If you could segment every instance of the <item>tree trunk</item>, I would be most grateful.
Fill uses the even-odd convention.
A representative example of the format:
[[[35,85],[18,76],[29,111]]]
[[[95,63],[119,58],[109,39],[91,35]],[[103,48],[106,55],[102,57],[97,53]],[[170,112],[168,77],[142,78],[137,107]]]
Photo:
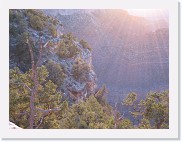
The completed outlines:
[[[36,109],[34,104],[35,100],[35,98],[38,92],[38,88],[39,84],[38,79],[37,67],[40,65],[40,61],[42,57],[43,48],[42,41],[41,37],[39,37],[39,42],[40,40],[39,47],[40,45],[39,50],[39,55],[37,63],[35,63],[34,55],[32,46],[30,45],[29,38],[27,38],[27,42],[30,54],[31,60],[32,75],[31,77],[34,83],[34,85],[31,92],[30,101],[30,111],[29,124],[29,128],[32,129],[34,128],[35,115],[35,111]],[[43,46],[46,47],[49,41]]]
[[[29,128],[32,129],[34,128],[34,123],[35,111],[35,107],[34,103],[36,94],[37,94],[38,86],[38,81],[36,68],[35,63],[33,51],[33,49],[29,42],[28,38],[27,41],[27,42],[31,58],[32,72],[32,77],[34,84],[34,86],[31,92],[30,101],[30,111],[29,124]]]

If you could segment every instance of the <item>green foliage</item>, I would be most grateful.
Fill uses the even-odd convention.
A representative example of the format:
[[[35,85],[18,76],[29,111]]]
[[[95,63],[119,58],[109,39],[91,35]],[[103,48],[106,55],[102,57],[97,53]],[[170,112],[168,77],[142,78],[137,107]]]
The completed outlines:
[[[80,53],[80,49],[74,44],[74,41],[77,39],[70,33],[67,34],[65,35],[66,34],[62,35],[62,39],[59,43],[56,49],[55,50],[56,54],[61,58],[70,58],[74,57],[78,54]]]
[[[11,9],[9,11],[9,18],[10,22],[17,22],[22,19],[22,14],[20,13],[16,10],[15,11]]]
[[[31,92],[34,86],[34,83],[31,76],[32,76],[32,70],[26,71],[28,72],[23,73],[18,69],[20,68],[13,68],[15,69],[10,69],[10,94],[9,98],[10,102],[10,120],[19,126],[23,128],[27,128],[29,124],[28,122],[30,113],[30,107],[29,109],[30,102],[30,98]],[[60,103],[61,95],[57,90],[57,85],[55,85],[51,80],[47,81],[46,78],[47,78],[49,73],[48,72],[45,66],[43,66],[37,68],[39,86],[38,87],[38,94],[36,94],[34,102],[35,103],[35,107],[40,109],[43,110],[48,110],[54,108],[58,108],[61,106]],[[38,124],[40,118],[43,114],[43,112],[38,110],[36,113],[35,121],[35,125]],[[54,111],[53,113],[52,111],[50,119],[46,118],[47,122],[49,120],[51,121],[51,119],[54,115]],[[41,128],[47,127],[48,126],[41,124]],[[48,114],[47,113],[46,117],[50,115]],[[52,127],[54,128],[53,124]],[[52,122],[48,122],[51,123],[53,123]]]
[[[144,118],[142,119],[141,120],[141,121],[138,127],[140,129],[151,129],[152,128],[150,124],[150,121],[148,119]]]
[[[159,92],[149,93],[147,96],[145,100],[141,100],[139,104],[140,111],[142,111],[143,115],[143,117],[147,119],[151,122],[155,122],[154,123],[153,127],[158,129],[163,128],[168,128],[169,120],[169,92],[167,91],[163,91],[165,92],[157,93]],[[162,127],[163,126],[165,127]]]
[[[67,101],[61,102],[61,94],[58,90],[60,90],[65,78],[64,69],[58,64],[50,60],[43,66],[36,68],[38,75],[37,77],[38,81],[38,91],[34,100],[34,104],[36,109],[35,116],[34,128],[49,129],[67,128],[74,129],[106,129],[110,128],[125,129],[131,129],[135,128],[144,129],[149,129],[153,128],[158,129],[169,129],[169,91],[150,93],[138,103],[137,100],[137,94],[131,93],[123,100],[122,104],[128,107],[131,114],[139,123],[134,126],[133,122],[129,118],[122,116],[115,107],[115,110],[107,103],[105,94],[108,92],[106,86],[104,85],[94,94],[90,94],[90,96],[84,100],[69,106]],[[15,68],[9,71],[10,82],[9,87],[9,115],[10,121],[23,128],[28,128],[29,124],[30,110],[30,97],[35,86],[33,79],[32,80],[33,74],[31,69],[31,63],[29,51],[27,44],[27,37],[32,34],[27,30],[29,26],[35,30],[41,32],[42,36],[44,34],[52,35],[52,37],[57,37],[57,26],[61,25],[58,20],[46,15],[41,10],[35,10],[30,9],[26,10],[9,10],[9,19],[10,23],[9,27],[10,39],[14,42],[10,43],[10,47],[17,46],[14,48],[10,48],[10,60],[13,61]],[[76,45],[77,39],[70,33],[60,36],[61,40],[55,50],[55,52],[61,59],[66,58],[76,58],[74,65],[73,63],[72,74],[75,79],[80,82],[87,80],[91,67],[83,60],[76,56],[81,52],[80,48]],[[35,62],[37,62],[38,52],[38,48],[36,48],[36,42],[34,42],[33,38],[29,37],[29,42],[33,49],[33,53],[35,58]],[[80,44],[84,49],[93,50],[85,40],[80,40]],[[54,46],[54,42],[49,42],[48,46]]]
[[[54,47],[54,42],[50,41],[49,41],[47,45],[49,47]]]
[[[63,83],[65,78],[65,74],[63,68],[58,64],[50,60],[45,64],[47,65],[45,65],[49,73],[48,79],[55,83],[59,88],[61,87],[62,83]]]
[[[45,21],[49,18],[40,10],[34,9],[28,9],[24,11],[26,12],[25,13],[28,17],[30,14],[35,15],[39,17],[43,20]]]
[[[131,119],[122,119],[119,123],[117,127],[119,129],[133,129],[134,128],[133,123],[129,120]]]
[[[39,97],[39,103],[43,104],[41,106],[45,109],[49,109],[57,107],[60,105],[60,93],[58,93],[56,89],[57,89],[57,85],[55,85],[50,79],[49,81],[45,83],[44,88],[40,94]]]
[[[40,10],[28,9],[29,10],[25,10],[25,13],[28,18],[30,26],[35,30],[39,31],[43,31],[47,26],[49,22],[49,20],[47,16],[41,11]]]
[[[12,49],[14,50],[10,53],[14,53],[9,55],[12,57],[13,57],[14,61],[18,64],[16,65],[23,70],[27,70],[25,69],[30,68],[31,64],[29,50],[27,45],[26,42],[25,35],[26,37],[25,33],[24,33],[20,35],[18,44],[16,45],[16,49]]]
[[[124,99],[122,103],[124,104],[122,105],[131,106],[132,106],[135,101],[136,101],[137,97],[137,95],[136,94],[132,92],[133,93],[128,94],[126,98]]]
[[[59,21],[60,20],[54,19],[52,19],[52,22],[54,26],[58,25],[59,24],[62,26]]]
[[[88,128],[92,129],[99,128],[97,129],[113,128],[114,124],[114,120],[113,117],[108,114],[104,112],[104,108],[103,107],[97,100],[94,96],[90,96],[86,101],[79,102],[78,104],[73,104],[66,112],[60,122],[61,128],[68,128],[72,129],[75,128],[79,128],[83,129],[84,128],[88,129]]]
[[[58,46],[56,47],[55,51],[57,55],[61,58],[69,58],[70,54],[69,51],[69,47],[63,42],[65,41],[60,41]]]
[[[9,94],[10,92],[9,101],[9,109],[10,121],[16,122],[17,125],[23,128],[28,127],[28,123],[27,119],[29,116],[28,117],[29,107],[29,93],[28,89],[26,89],[23,84],[18,81],[24,79],[27,74],[23,75],[19,69],[20,68],[15,68],[12,70],[11,68],[10,73],[10,85]]]
[[[66,33],[68,34],[63,34],[61,37],[66,44],[71,43],[72,43],[77,40],[75,36],[71,33]]]
[[[61,25],[59,21],[59,20],[56,19],[52,17],[45,15],[41,10],[27,9],[12,9],[10,10],[9,11],[9,21],[10,45],[10,54],[11,66],[13,67],[17,66],[18,67],[23,71],[27,71],[31,67],[30,58],[28,47],[26,42],[26,38],[23,37],[25,32],[28,36],[29,34],[29,39],[33,39],[30,42],[33,49],[35,61],[36,61],[39,53],[38,51],[39,47],[39,42],[36,42],[34,38],[39,34],[39,35],[44,36],[45,34],[49,36],[52,35],[53,37],[57,37],[57,32],[56,28],[60,26]],[[75,46],[71,46],[73,47],[70,47],[70,55],[68,56],[74,56],[72,52],[76,49],[72,48]],[[30,30],[29,31],[30,27],[34,29],[34,31]],[[50,41],[49,45],[53,45]],[[42,51],[45,52],[45,50]]]
[[[16,61],[17,67],[18,67],[23,71],[27,71],[31,68],[31,64],[30,55],[27,43],[25,42],[27,42],[27,38],[28,34],[27,32],[23,32],[25,33],[21,33],[18,39],[18,44],[17,42],[16,48],[12,48],[10,52],[10,58],[14,60],[15,63]],[[33,41],[30,37],[29,39],[30,43],[33,48],[34,52],[34,57],[36,62],[37,61],[38,51],[38,49],[33,46]]]
[[[57,31],[56,27],[52,24],[51,24],[48,29],[53,37],[57,37]]]
[[[62,24],[56,19],[52,17],[45,15],[41,10],[29,9],[23,10],[9,10],[10,28],[10,33],[15,34],[19,33],[24,32],[28,25],[30,25],[34,30],[39,31],[46,31],[47,28],[48,30],[53,37],[55,37],[57,36],[57,32],[56,27],[58,26],[62,26]],[[15,24],[16,22],[16,26]]]
[[[35,107],[44,110],[49,110],[53,108],[61,108],[60,110],[51,112],[46,115],[43,120],[42,124],[37,128],[47,129],[51,128],[70,129],[106,129],[110,128],[125,129],[132,129],[136,128],[143,129],[152,129],[150,128],[164,129],[168,128],[169,124],[169,110],[168,103],[169,100],[167,91],[159,93],[149,93],[146,97],[146,99],[141,100],[136,106],[132,104],[136,101],[136,94],[134,93],[129,94],[125,100],[125,104],[134,107],[133,115],[142,117],[139,121],[138,125],[134,126],[131,120],[127,118],[121,117],[118,111],[116,117],[113,113],[114,111],[111,106],[106,103],[107,102],[103,103],[103,97],[107,90],[104,84],[93,97],[93,95],[88,97],[85,101],[80,101],[79,103],[69,106],[67,101],[61,103],[61,96],[59,92],[57,92],[57,86],[51,80],[47,81],[48,72],[45,66],[37,68],[39,85],[38,89],[38,93],[35,99]],[[29,70],[27,73],[22,73],[18,68],[10,69],[10,120],[15,123],[19,126],[23,128],[28,128],[29,108],[29,104],[30,90],[34,86],[33,81],[31,77],[33,71]],[[39,124],[43,113],[40,111],[36,111],[35,126]],[[52,64],[52,62],[49,63]]]
[[[89,72],[91,68],[89,65],[80,58],[77,58],[77,59],[74,64],[72,69],[72,73],[75,79],[81,81],[82,81],[86,80]]]
[[[101,88],[94,94],[96,95],[94,95],[99,103],[104,106],[105,105],[107,104],[106,97],[105,95],[109,92],[108,91],[105,84],[103,84]]]
[[[27,9],[26,11],[25,9],[25,14],[27,17],[31,17],[32,15],[37,16],[43,21],[46,22],[43,24],[47,25],[47,23],[53,24],[55,26],[60,25],[58,26],[62,26],[63,25],[59,22],[60,21],[50,16],[45,15],[43,12],[44,11],[33,9]]]
[[[128,96],[123,102],[124,105],[128,105],[133,107],[133,111],[131,113],[134,117],[135,118],[141,117],[143,118],[139,120],[140,122],[138,126],[138,128],[145,129],[153,128],[158,129],[165,129],[169,128],[169,95],[168,91],[163,91],[165,92],[153,92],[155,93],[150,92],[146,97],[146,98],[141,100],[138,104],[134,105],[133,103],[135,102],[137,98],[135,93],[129,94]]]
[[[44,27],[44,23],[45,24],[43,20],[39,17],[37,15],[33,15],[29,14],[29,18],[30,26],[34,29],[38,31],[42,31]]]
[[[88,51],[92,51],[92,49],[88,43],[82,39],[82,41],[81,39],[79,43],[82,45],[83,48],[90,50]]]
[[[9,20],[10,22],[9,27],[9,31],[10,35],[17,36],[20,34],[21,34],[26,31],[27,27],[27,24],[24,18],[22,17],[25,16],[21,13],[17,11],[9,10]]]

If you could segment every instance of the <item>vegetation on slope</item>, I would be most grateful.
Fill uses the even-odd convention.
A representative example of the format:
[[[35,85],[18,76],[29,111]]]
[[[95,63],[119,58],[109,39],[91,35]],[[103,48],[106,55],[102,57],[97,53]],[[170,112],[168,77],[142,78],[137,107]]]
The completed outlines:
[[[125,117],[123,113],[118,111],[117,107],[113,107],[107,103],[106,95],[108,91],[105,85],[91,94],[87,95],[87,88],[84,94],[78,92],[72,95],[86,95],[79,97],[83,98],[71,103],[69,99],[65,99],[64,92],[60,89],[63,85],[67,75],[73,76],[75,80],[79,80],[79,82],[86,82],[90,72],[91,66],[82,59],[76,57],[82,52],[76,43],[77,39],[70,33],[57,37],[58,36],[56,28],[60,25],[59,21],[51,17],[49,17],[39,10],[10,10],[10,62],[13,62],[9,73],[10,77],[9,92],[9,115],[9,120],[22,128],[37,129],[116,129],[132,129],[136,128],[147,129],[165,129],[169,127],[169,91],[159,92],[155,92],[147,94],[146,98],[139,101],[137,101],[137,94],[131,93],[121,102],[124,106],[128,106],[132,111],[130,112],[134,119],[138,121],[138,125],[135,125],[130,118]],[[73,61],[72,72],[66,74],[66,69],[56,62],[57,58],[53,60],[45,58],[49,49],[54,56],[58,56],[60,61],[64,61],[66,59]],[[91,50],[91,48],[86,41],[82,40],[78,43],[85,49]],[[54,43],[46,41],[56,38],[59,38],[57,45],[54,49]],[[46,48],[50,46],[53,50]],[[47,35],[50,38],[44,39]],[[46,59],[46,62],[41,60]],[[33,33],[36,36],[32,36]]]

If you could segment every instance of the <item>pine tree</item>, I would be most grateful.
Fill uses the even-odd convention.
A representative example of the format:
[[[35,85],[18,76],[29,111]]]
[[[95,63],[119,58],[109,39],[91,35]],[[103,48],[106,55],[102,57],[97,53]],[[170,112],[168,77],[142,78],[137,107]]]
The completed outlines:
[[[17,68],[11,69],[10,72],[10,120],[19,126],[23,128],[31,128],[29,127],[31,126],[26,124],[30,124],[30,118],[32,114],[31,113],[30,103],[33,103],[34,107],[33,129],[34,128],[42,128],[46,127],[47,128],[44,123],[44,119],[48,120],[50,120],[46,117],[50,115],[53,116],[58,111],[62,111],[62,107],[61,100],[61,95],[57,90],[57,85],[54,84],[51,80],[47,81],[46,79],[48,76],[48,72],[45,66],[42,66],[37,68],[37,78],[38,82],[37,93],[34,98],[33,102],[29,101],[32,94],[32,90],[34,87],[34,81],[31,76],[32,76],[32,70],[26,71],[28,72],[23,73]],[[50,127],[54,128],[54,125]],[[55,122],[57,118],[55,118]]]
[[[68,108],[68,109],[64,115],[63,113],[63,117],[60,121],[61,128],[67,128],[72,129],[76,128],[87,129],[98,129],[98,128],[102,129],[109,128],[113,128],[114,126],[114,117],[104,111],[104,108],[97,100],[92,94],[90,97],[85,100],[87,101],[81,101],[77,104],[74,104]]]
[[[32,129],[34,128],[38,128],[42,125],[44,118],[55,111],[59,111],[61,105],[59,105],[61,100],[60,101],[61,94],[57,92],[57,85],[56,85],[51,81],[46,82],[46,78],[47,78],[49,73],[46,68],[45,66],[39,67],[40,65],[40,61],[42,57],[43,46],[42,43],[41,38],[40,36],[39,52],[39,56],[37,61],[35,64],[35,60],[32,46],[34,46],[29,42],[29,38],[27,35],[27,44],[29,49],[31,60],[31,66],[32,66],[30,70],[24,73],[23,73],[17,68],[10,70],[10,118],[12,118],[14,122],[15,121],[17,116],[22,118],[26,116],[25,122],[21,122],[19,121],[23,127],[28,127],[26,122],[28,119],[29,123],[29,127],[28,128]],[[16,105],[19,109],[15,110],[13,109]]]
[[[136,103],[137,97],[138,96],[134,93],[129,94],[123,102],[123,105],[126,105],[131,107],[130,112],[133,117],[138,121],[139,121],[139,126],[138,124],[137,128],[147,129],[151,128],[160,129],[165,129],[169,128],[169,105],[168,107],[169,101],[169,93],[168,91],[164,91],[162,92],[152,92],[148,93],[145,99],[140,100],[140,102],[138,103]]]
[[[80,58],[77,58],[77,59],[74,64],[72,69],[72,73],[75,79],[82,82],[83,81],[87,80],[87,78],[88,74],[91,69],[91,68],[85,61]]]
[[[49,60],[45,65],[49,73],[48,79],[52,81],[52,82],[58,86],[58,88],[61,88],[62,85],[66,76],[64,72],[64,70],[61,66],[61,65],[58,64],[51,60]]]
[[[79,43],[82,45],[83,48],[90,50],[88,51],[92,51],[92,49],[88,43],[82,39],[82,41],[81,39]]]

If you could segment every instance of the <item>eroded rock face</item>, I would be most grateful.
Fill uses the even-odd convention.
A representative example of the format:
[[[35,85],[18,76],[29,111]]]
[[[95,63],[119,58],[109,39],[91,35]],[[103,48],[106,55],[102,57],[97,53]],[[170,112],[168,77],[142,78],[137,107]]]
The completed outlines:
[[[44,10],[45,13],[52,15],[59,19],[63,25],[63,27],[57,27],[63,33],[71,32],[80,39],[84,39],[92,46],[93,50],[92,55],[89,50],[85,49],[76,41],[73,43],[79,48],[81,53],[73,58],[61,59],[51,50],[48,55],[44,55],[42,62],[43,63],[50,59],[64,67],[66,77],[61,90],[68,96],[70,90],[77,93],[90,92],[95,92],[97,77],[98,79],[98,86],[105,84],[112,94],[117,94],[108,96],[111,97],[116,98],[131,91],[142,92],[152,90],[168,89],[169,85],[169,34],[168,23],[163,19],[154,21],[141,17],[131,15],[124,10]],[[80,58],[86,62],[91,68],[86,80],[82,81],[75,80],[72,74],[72,69],[73,65],[78,58]],[[56,48],[58,42],[63,39],[59,37],[52,37],[46,30],[43,34],[42,39],[44,43],[49,40],[55,44],[51,48]],[[35,41],[39,36],[39,32],[28,27],[27,30]],[[12,39],[10,45],[14,47],[16,43],[16,40]],[[14,65],[17,66],[16,63],[10,63],[10,66]],[[94,69],[92,66],[92,58],[93,60]]]
[[[34,41],[34,45],[35,49],[39,50],[39,40],[41,39],[43,47],[43,51],[42,56],[40,61],[40,65],[44,65],[50,60],[57,64],[58,64],[62,67],[64,71],[65,77],[64,81],[61,86],[57,86],[59,87],[61,92],[67,97],[69,97],[70,92],[75,92],[80,94],[84,94],[84,96],[88,96],[86,95],[94,93],[96,86],[96,82],[97,78],[92,64],[92,54],[90,50],[86,48],[83,47],[79,42],[80,39],[77,39],[74,34],[72,39],[70,40],[73,45],[79,50],[79,53],[73,56],[74,57],[63,58],[56,54],[56,50],[55,50],[59,45],[60,42],[64,40],[64,36],[63,38],[62,33],[63,28],[61,24],[56,25],[57,33],[61,33],[62,34],[57,34],[57,36],[53,36],[48,29],[44,28],[41,32],[31,27],[28,19],[26,15],[26,11],[24,10],[15,10],[11,12],[13,12],[17,13],[21,16],[20,20],[23,21],[26,26],[23,28],[24,32],[28,33],[29,37]],[[84,62],[89,66],[89,70],[84,80],[81,81],[74,78],[72,70],[73,70],[73,66],[77,60],[77,59],[81,59]],[[17,47],[20,35],[11,35],[10,38],[10,55],[13,57]],[[31,68],[31,65],[25,67],[26,63],[22,65],[20,61],[14,60],[13,59],[15,58],[10,58],[10,68],[12,68],[17,66],[21,69],[20,70],[24,72]],[[11,21],[10,23],[11,27],[13,27],[18,25],[20,24],[16,21]],[[31,60],[26,56],[21,59],[25,60],[26,57],[29,62]],[[51,24],[48,21],[47,25]],[[29,55],[29,52],[27,52],[27,55]],[[21,64],[21,66],[18,66],[18,64]],[[43,16],[47,16],[46,14]],[[21,51],[24,52],[26,51]],[[37,54],[39,53],[34,53]]]
[[[18,126],[11,122],[9,122],[9,129],[23,129],[19,127]]]
[[[84,38],[90,43],[93,48],[93,63],[98,79],[98,85],[101,86],[104,82],[110,91],[111,92],[118,90],[117,94],[124,94],[119,92],[119,90],[126,90],[125,93],[131,91],[144,92],[150,90],[161,90],[159,88],[168,89],[169,83],[169,36],[168,21],[165,16],[154,20],[146,17],[140,17],[131,15],[123,10],[101,10],[89,11],[83,10],[81,13],[80,10],[71,11],[71,14],[68,9],[67,11],[69,14],[65,15],[60,11],[57,11],[57,17],[63,22],[64,28],[64,32],[71,30],[76,36],[80,38]]]
[[[84,49],[79,43],[75,43],[75,44],[79,49],[81,52],[76,57],[62,60],[57,58],[55,61],[61,65],[64,69],[66,76],[66,77],[63,84],[62,89],[65,91],[63,91],[66,95],[70,94],[67,92],[71,91],[72,92],[76,92],[81,94],[86,93],[86,94],[90,94],[94,93],[97,86],[97,84],[96,86],[97,77],[93,68],[92,61],[92,56],[91,52],[87,49]],[[90,69],[84,81],[76,80],[73,75],[72,72],[73,66],[77,59],[82,59],[90,68]],[[54,59],[56,58],[55,55],[54,56],[52,59]]]
[[[58,45],[57,43],[63,39],[61,38],[57,38],[55,39],[57,40],[53,39],[50,41],[54,43],[54,47],[49,47],[48,55],[46,51],[46,55],[43,55],[44,59],[42,60],[42,64],[48,60],[51,60],[57,64],[62,65],[60,66],[64,69],[65,77],[64,81],[61,87],[61,89],[64,95],[69,98],[70,94],[70,92],[74,92],[78,94],[82,94],[81,97],[89,95],[87,94],[92,94],[94,93],[97,86],[97,76],[94,70],[92,63],[92,55],[91,51],[87,49],[82,47],[82,46],[78,41],[74,41],[74,43],[73,44],[79,49],[80,53],[75,56],[71,58],[61,58],[56,54],[55,54],[54,50]],[[80,59],[88,65],[90,69],[86,76],[84,80],[76,80],[73,75],[72,70],[73,70],[73,66],[78,59]]]

